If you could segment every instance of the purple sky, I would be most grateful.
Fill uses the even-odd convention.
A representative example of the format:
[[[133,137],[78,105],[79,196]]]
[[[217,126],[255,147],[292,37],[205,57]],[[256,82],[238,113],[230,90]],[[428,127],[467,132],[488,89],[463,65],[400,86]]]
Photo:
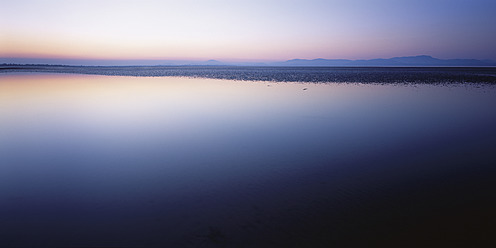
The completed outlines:
[[[98,60],[202,60],[214,59],[225,61],[272,61],[298,58],[359,59],[384,58],[425,54],[444,59],[457,58],[488,59],[496,60],[496,1],[492,0],[330,0],[278,1],[264,0],[230,1],[225,0],[209,1],[121,1],[113,0],[59,1],[55,0],[39,1],[16,0],[3,2],[0,11],[0,58],[54,58],[66,61],[75,59]]]

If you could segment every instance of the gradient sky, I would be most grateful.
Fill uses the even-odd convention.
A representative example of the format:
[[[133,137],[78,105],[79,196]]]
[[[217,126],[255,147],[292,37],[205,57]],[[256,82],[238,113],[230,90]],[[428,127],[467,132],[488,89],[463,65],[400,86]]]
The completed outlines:
[[[299,58],[358,59],[384,58],[425,54],[444,59],[455,58],[496,59],[496,0],[319,0],[285,1],[257,0],[235,1],[231,0],[201,1],[185,0],[175,1],[59,0],[32,1],[28,0],[2,1],[0,11],[0,57],[95,59],[113,59],[202,60],[215,59],[225,61],[269,61]]]

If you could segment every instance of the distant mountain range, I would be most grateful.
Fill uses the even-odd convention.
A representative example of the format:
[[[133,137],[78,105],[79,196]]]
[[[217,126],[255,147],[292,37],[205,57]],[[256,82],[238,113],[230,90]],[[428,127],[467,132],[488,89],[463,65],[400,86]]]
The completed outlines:
[[[280,62],[273,63],[274,65],[287,66],[399,66],[403,67],[408,66],[433,66],[437,67],[444,66],[496,66],[496,61],[488,60],[464,59],[439,59],[424,55],[419,56],[397,57],[386,59],[355,60],[335,59],[316,59],[310,60],[300,59],[296,59]]]
[[[23,58],[0,58],[0,64],[35,64],[58,65],[86,65],[90,66],[94,65],[103,66],[151,66],[155,65],[174,66],[220,66],[224,65],[233,66],[313,66],[336,67],[340,66],[347,67],[433,67],[466,66],[478,67],[489,66],[496,66],[496,61],[492,60],[462,59],[438,59],[424,54],[419,56],[396,57],[387,59],[354,60],[340,59],[325,59],[321,58],[309,60],[307,59],[294,59],[285,61],[273,62],[226,62],[214,60],[202,61],[172,60],[81,60],[59,59],[39,58],[35,59]]]

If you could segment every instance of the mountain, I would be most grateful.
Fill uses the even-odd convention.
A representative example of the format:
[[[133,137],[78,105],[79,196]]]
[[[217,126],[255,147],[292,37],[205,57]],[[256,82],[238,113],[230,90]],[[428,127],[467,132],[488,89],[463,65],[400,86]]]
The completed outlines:
[[[355,60],[337,59],[322,59],[322,58],[310,60],[302,59],[295,59],[282,62],[276,62],[269,64],[276,66],[400,66],[404,67],[411,66],[496,66],[496,61],[488,60],[464,59],[440,59],[425,55],[421,55],[419,56],[397,57],[386,59]]]
[[[215,60],[211,59],[213,60],[203,61],[182,61],[178,64],[187,65],[225,65],[225,63],[220,61]],[[166,65],[167,65],[167,63],[163,63]]]

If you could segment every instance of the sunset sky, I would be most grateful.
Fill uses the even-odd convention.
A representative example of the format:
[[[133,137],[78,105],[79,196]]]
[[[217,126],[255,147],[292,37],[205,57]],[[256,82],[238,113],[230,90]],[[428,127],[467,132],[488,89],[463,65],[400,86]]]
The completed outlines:
[[[36,1],[30,0],[2,1],[0,9],[0,58],[41,58],[101,60],[206,60],[213,59],[225,61],[272,61],[298,58],[359,59],[384,58],[425,54],[444,59],[457,58],[486,59],[496,59],[496,1],[492,0],[290,0],[283,1],[261,0],[232,1],[227,0],[203,1],[184,0],[180,1],[141,1],[87,0],[83,1],[57,0]]]

